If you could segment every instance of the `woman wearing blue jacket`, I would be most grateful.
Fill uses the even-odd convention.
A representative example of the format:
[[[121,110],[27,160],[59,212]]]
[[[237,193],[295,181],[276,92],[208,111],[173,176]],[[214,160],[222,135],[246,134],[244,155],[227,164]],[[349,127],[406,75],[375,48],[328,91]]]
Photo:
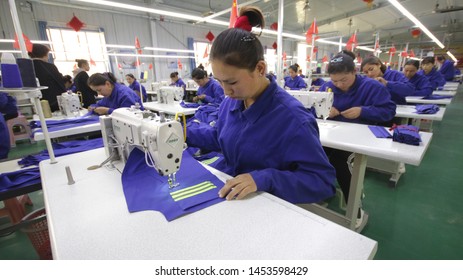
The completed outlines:
[[[220,105],[224,98],[224,91],[221,85],[213,78],[209,78],[206,71],[200,68],[195,68],[192,73],[192,77],[194,81],[198,84],[199,88],[198,89],[197,94],[193,99],[194,102],[200,102],[208,104],[210,103]]]
[[[118,83],[117,80],[112,73],[107,72],[105,73],[96,73],[89,77],[88,81],[88,85],[95,91],[100,95],[104,96],[104,98],[100,100],[95,104],[88,106],[89,111],[92,111],[97,114],[102,115],[110,114],[114,111],[112,110],[123,107],[130,107],[137,103],[141,105],[141,100],[139,96],[131,89],[124,85]],[[143,105],[140,109],[144,110]]]
[[[424,76],[418,73],[417,74],[419,67],[419,62],[416,60],[408,60],[405,64],[404,69],[404,73],[405,75],[413,85],[414,85],[415,89],[411,95],[416,96],[422,96],[424,97],[432,95],[433,89],[431,84],[428,79]]]
[[[143,96],[143,102],[146,102],[147,100],[147,93],[145,87],[138,82],[134,75],[129,73],[125,75],[126,80],[129,84],[128,88],[129,87],[131,89],[139,96]],[[141,89],[142,94],[140,95],[140,87]]]
[[[332,90],[334,94],[333,104],[329,115],[329,119],[338,121],[368,124],[375,124],[391,120],[395,114],[396,105],[392,101],[389,93],[386,88],[379,82],[364,76],[357,75],[353,59],[348,55],[341,53],[332,58],[328,66],[328,70],[331,80],[321,86],[320,91]],[[330,160],[331,164],[335,167],[337,180],[347,202],[349,197],[350,183],[352,176],[349,169],[348,157],[353,153],[331,148],[324,148]],[[363,217],[363,210],[359,210],[356,227],[361,225]]]
[[[439,71],[444,77],[446,81],[451,81],[454,79],[455,73],[455,67],[453,61],[448,60],[444,57],[446,56],[440,55],[442,56],[438,56],[437,59],[441,66],[440,65]]]
[[[298,69],[297,65],[291,65],[289,68],[289,78],[285,79],[285,83],[284,85],[285,89],[296,90],[303,89],[307,88],[307,85],[301,76],[298,75]]]
[[[411,84],[404,74],[398,71],[389,69],[384,65],[378,57],[373,56],[363,60],[361,67],[362,71],[369,77],[377,80],[381,82],[389,91],[391,95],[391,99],[397,104],[406,104],[406,96],[412,95],[414,88],[413,84]]]
[[[437,70],[435,66],[435,61],[434,57],[425,57],[421,62],[421,68],[423,69],[418,71],[418,74],[424,75],[429,81],[430,82],[433,89],[434,90],[444,86],[446,82],[445,79],[442,74],[438,71]]]
[[[264,24],[262,12],[256,8],[245,6],[240,9],[240,15],[234,28],[227,29],[218,35],[211,48],[210,59],[214,76],[222,85],[227,96],[219,108],[218,119],[215,126],[201,129],[189,128],[187,132],[187,141],[189,145],[223,153],[224,159],[214,166],[220,170],[234,177],[226,182],[219,192],[219,196],[228,199],[241,199],[251,193],[258,191],[265,191],[293,203],[307,203],[321,201],[334,195],[335,174],[321,146],[316,120],[298,101],[277,85],[273,77],[266,77],[266,65],[263,46],[256,35],[252,34],[250,22],[263,28]],[[242,29],[241,23],[246,22],[247,29]]]

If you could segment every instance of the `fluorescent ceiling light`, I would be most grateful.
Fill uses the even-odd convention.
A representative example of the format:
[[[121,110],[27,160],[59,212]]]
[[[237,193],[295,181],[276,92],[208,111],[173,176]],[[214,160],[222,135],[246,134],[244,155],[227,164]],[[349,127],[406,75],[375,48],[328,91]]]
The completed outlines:
[[[128,57],[140,57],[159,58],[183,58],[190,59],[188,58],[194,59],[194,57],[192,56],[187,56],[169,55],[153,55],[139,54],[135,54],[111,53],[106,54],[109,56]]]
[[[128,49],[135,49],[135,46],[131,45],[120,45],[106,44],[106,47],[109,48],[113,48]]]
[[[32,43],[43,44],[51,44],[51,42],[49,41],[33,40],[31,40]],[[15,42],[14,39],[0,39],[0,43],[13,43]]]
[[[172,52],[187,53],[194,53],[194,51],[192,50],[173,49],[163,48],[146,47],[145,47],[143,49],[147,50],[160,51]]]
[[[445,48],[445,47],[425,26],[414,16],[404,7],[396,0],[389,0],[389,2],[399,10],[402,14],[406,16],[415,24],[430,38],[441,48]]]
[[[21,51],[15,50],[0,50],[0,53],[21,53]]]
[[[449,55],[452,59],[453,60],[455,61],[453,62],[457,62],[458,61],[454,55],[449,51],[447,51],[447,55]]]

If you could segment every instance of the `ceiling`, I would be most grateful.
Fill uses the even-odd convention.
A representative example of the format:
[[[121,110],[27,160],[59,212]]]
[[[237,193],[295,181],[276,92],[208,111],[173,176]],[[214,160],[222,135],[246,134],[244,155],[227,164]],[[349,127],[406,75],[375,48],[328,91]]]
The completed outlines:
[[[376,33],[379,33],[381,47],[388,49],[392,43],[399,49],[408,42],[412,48],[428,50],[435,48],[435,53],[445,53],[423,33],[414,39],[411,34],[414,24],[386,0],[373,0],[370,6],[362,0],[284,0],[284,32],[303,35],[315,17],[321,38],[331,39],[339,42],[339,36],[343,36],[343,43],[357,30],[358,41],[361,45],[373,47]],[[457,58],[463,58],[463,0],[398,0],[406,8],[426,26]],[[217,14],[231,7],[232,0],[112,0],[112,1],[169,11],[173,11],[200,16],[205,16]],[[279,0],[239,0],[238,5],[250,2],[261,8],[265,16],[267,28],[272,23],[278,21],[278,14]],[[230,12],[226,12],[215,18],[224,21],[229,21]],[[76,5],[92,5],[87,3],[80,3],[73,0],[66,0]],[[188,25],[191,21],[184,20]],[[64,0],[51,0],[59,2]],[[160,16],[154,14],[155,18]]]

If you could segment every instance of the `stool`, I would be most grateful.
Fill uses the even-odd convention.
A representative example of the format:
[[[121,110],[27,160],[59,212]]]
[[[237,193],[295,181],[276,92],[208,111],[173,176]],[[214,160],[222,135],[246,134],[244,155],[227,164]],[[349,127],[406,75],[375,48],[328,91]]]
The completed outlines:
[[[27,117],[23,116],[20,112],[18,112],[18,116],[15,118],[11,119],[7,121],[7,125],[9,133],[10,139],[10,143],[11,147],[15,147],[16,145],[16,141],[19,140],[25,139],[29,139],[31,143],[35,143],[35,139],[34,141],[32,137],[32,132],[29,123],[26,118]],[[17,130],[16,132],[14,131]]]
[[[10,198],[5,200],[3,200],[4,207],[0,209],[0,217],[4,216],[8,216],[12,224],[15,224],[21,221],[21,220],[25,215],[26,211],[25,210],[25,205],[33,205],[32,201],[31,200],[27,194],[26,195],[22,195],[17,197]]]

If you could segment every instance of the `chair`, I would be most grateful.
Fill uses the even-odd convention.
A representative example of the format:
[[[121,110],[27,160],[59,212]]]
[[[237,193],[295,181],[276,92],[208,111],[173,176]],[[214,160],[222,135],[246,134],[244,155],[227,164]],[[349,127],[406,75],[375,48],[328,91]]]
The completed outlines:
[[[21,220],[25,215],[26,211],[25,210],[25,205],[33,205],[32,201],[31,200],[27,194],[3,200],[4,207],[0,209],[0,217],[2,217],[7,216],[12,224],[15,224],[21,221]]]
[[[32,132],[29,123],[26,118],[27,117],[23,116],[20,112],[18,112],[18,116],[15,118],[6,121],[9,133],[10,139],[10,143],[11,147],[15,147],[16,145],[16,141],[18,140],[29,139],[31,143],[35,143],[35,139],[34,141],[32,137]]]

